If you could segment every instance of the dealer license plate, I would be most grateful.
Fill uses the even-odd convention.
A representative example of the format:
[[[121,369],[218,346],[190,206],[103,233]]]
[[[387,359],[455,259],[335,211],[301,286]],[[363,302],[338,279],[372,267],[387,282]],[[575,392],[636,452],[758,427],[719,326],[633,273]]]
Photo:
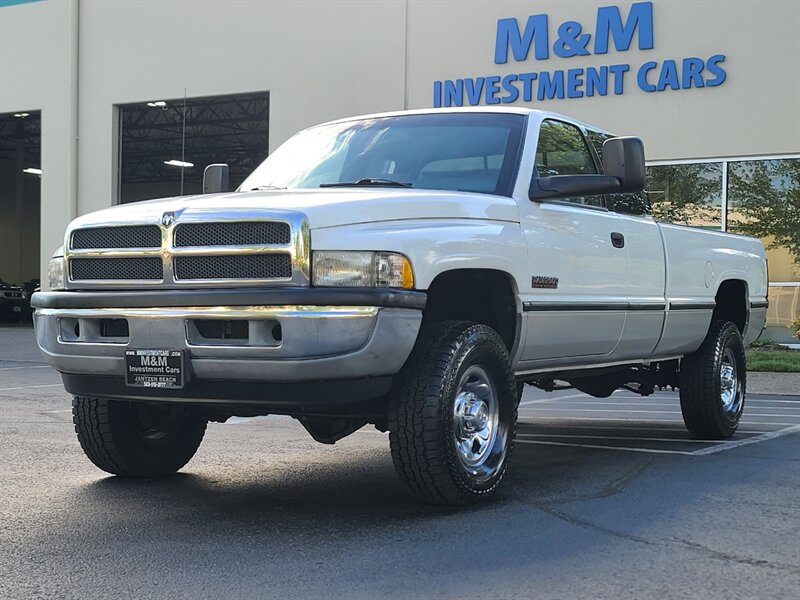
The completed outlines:
[[[163,389],[179,389],[184,387],[184,352],[180,350],[125,349],[126,375],[126,385],[134,387],[154,388]]]

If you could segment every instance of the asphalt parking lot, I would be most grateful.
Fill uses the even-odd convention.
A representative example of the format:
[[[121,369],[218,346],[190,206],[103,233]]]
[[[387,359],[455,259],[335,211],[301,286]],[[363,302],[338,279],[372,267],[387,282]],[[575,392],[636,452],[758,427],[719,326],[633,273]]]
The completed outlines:
[[[420,505],[408,497],[394,475],[385,434],[366,428],[330,447],[314,443],[299,424],[286,417],[243,419],[211,425],[196,457],[178,477],[157,481],[128,481],[106,476],[85,460],[71,428],[70,399],[36,350],[30,328],[0,326],[0,598],[239,598],[243,597],[334,598],[796,598],[800,579],[800,396],[749,395],[741,431],[729,442],[691,440],[682,425],[676,394],[662,392],[645,399],[623,391],[603,401],[570,390],[549,394],[528,388],[522,401],[518,442],[508,480],[495,503],[475,509],[454,512]]]

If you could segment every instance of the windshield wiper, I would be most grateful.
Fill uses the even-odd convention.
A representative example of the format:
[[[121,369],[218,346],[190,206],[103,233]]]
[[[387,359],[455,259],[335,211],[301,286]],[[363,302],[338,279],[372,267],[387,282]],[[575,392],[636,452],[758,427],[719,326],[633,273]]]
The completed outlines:
[[[344,182],[337,182],[323,183],[319,185],[320,188],[337,187],[371,186],[380,187],[401,187],[408,188],[412,187],[412,183],[406,183],[387,179],[377,178],[362,178],[354,181]]]
[[[283,187],[267,185],[261,185],[263,186],[258,186],[246,191],[252,191],[273,190],[283,190],[288,188]]]

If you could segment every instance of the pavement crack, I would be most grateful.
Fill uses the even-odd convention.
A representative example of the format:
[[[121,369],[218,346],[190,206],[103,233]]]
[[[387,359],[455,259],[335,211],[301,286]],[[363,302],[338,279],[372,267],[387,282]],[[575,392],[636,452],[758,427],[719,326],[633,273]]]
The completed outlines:
[[[585,529],[599,532],[609,536],[653,547],[666,546],[666,543],[654,541],[603,526],[574,516],[558,510],[533,504],[534,507],[552,516],[568,523]]]
[[[794,565],[775,562],[770,560],[739,556],[714,549],[693,541],[681,538],[674,538],[674,542],[701,553],[710,558],[750,566],[788,572],[795,574],[800,574],[800,565]]]
[[[671,547],[680,546],[699,553],[711,559],[748,566],[797,574],[800,574],[800,566],[776,562],[765,559],[740,556],[715,550],[704,545],[681,538],[677,538],[662,541],[649,539],[606,527],[590,521],[582,519],[558,510],[532,504],[535,508],[572,525],[613,537],[652,547]]]

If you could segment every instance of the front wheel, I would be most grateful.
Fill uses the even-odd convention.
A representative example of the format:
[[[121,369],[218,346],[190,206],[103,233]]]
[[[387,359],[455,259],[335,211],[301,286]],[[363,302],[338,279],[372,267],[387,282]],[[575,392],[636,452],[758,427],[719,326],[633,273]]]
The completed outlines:
[[[432,504],[463,506],[487,498],[496,491],[505,474],[513,445],[517,415],[518,394],[505,345],[497,333],[487,326],[464,321],[445,321],[424,328],[408,362],[399,376],[392,394],[389,418],[390,444],[396,472],[417,497]]]
[[[88,458],[99,468],[114,475],[133,477],[158,477],[173,474],[187,464],[199,447],[206,429],[206,420],[197,414],[196,408],[179,404],[133,402],[75,396],[72,405],[73,421],[80,444]]]
[[[733,435],[738,427],[744,407],[746,387],[746,361],[742,337],[736,325],[728,321],[715,321],[712,325],[701,347],[695,352],[682,358],[680,369],[680,403],[685,425],[694,436],[713,439],[727,438]]]

